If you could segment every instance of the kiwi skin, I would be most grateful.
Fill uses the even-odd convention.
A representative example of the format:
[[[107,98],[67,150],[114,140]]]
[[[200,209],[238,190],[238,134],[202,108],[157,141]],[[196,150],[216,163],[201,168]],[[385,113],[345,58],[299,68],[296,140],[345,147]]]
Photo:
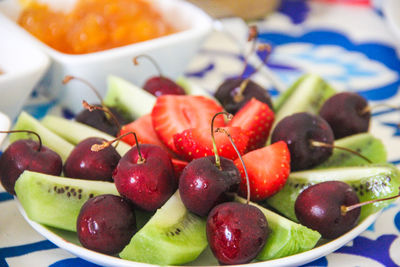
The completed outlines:
[[[400,172],[393,164],[371,164],[371,165],[331,168],[315,170],[311,170],[291,173],[283,189],[273,196],[266,200],[266,204],[293,221],[298,222],[294,210],[294,204],[299,194],[308,187],[314,184],[325,181],[334,180],[344,181],[354,188],[359,198],[360,202],[362,202],[374,199],[379,199],[397,195],[399,193],[400,179]],[[390,204],[392,201],[383,201],[372,204],[363,206],[361,210],[360,221]]]

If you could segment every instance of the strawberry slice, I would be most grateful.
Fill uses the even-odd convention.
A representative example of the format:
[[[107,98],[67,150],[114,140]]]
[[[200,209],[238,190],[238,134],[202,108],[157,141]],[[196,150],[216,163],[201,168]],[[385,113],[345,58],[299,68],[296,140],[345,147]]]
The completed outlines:
[[[249,137],[249,141],[247,151],[252,151],[252,150],[260,148],[264,146],[269,136],[270,131],[274,120],[274,112],[270,109],[268,105],[254,98],[253,98],[245,104],[235,115],[231,121],[229,122],[229,126],[235,126],[240,127],[247,132]]]
[[[163,95],[158,97],[154,106],[151,114],[153,126],[155,131],[162,142],[173,151],[176,152],[173,137],[176,134],[180,133],[189,128],[206,128],[210,129],[212,117],[218,112],[223,111],[223,108],[213,100],[202,96],[184,95]],[[225,125],[223,116],[218,116],[214,121],[214,127],[220,127]]]
[[[166,146],[159,139],[156,133],[153,128],[151,115],[147,114],[128,124],[121,127],[119,135],[122,135],[128,132],[135,132],[137,136],[139,143],[146,144],[152,144],[157,145],[161,147],[166,150],[167,150]],[[131,145],[135,145],[136,143],[135,139],[133,135],[128,135],[124,137],[121,140]]]
[[[242,157],[248,172],[250,183],[250,195],[252,201],[259,201],[263,200],[279,191],[284,185],[290,173],[290,153],[286,143],[282,141],[280,141],[271,145],[249,152]],[[242,177],[242,181],[240,185],[240,194],[243,196],[247,196],[247,190],[245,172],[239,158],[234,161],[240,172]]]
[[[209,128],[193,128],[185,130],[181,133],[174,135],[174,142],[178,154],[188,160],[194,159],[207,156],[214,155],[213,147],[210,130]],[[238,157],[229,139],[225,133],[215,132],[214,136],[219,155],[219,156],[234,160]],[[240,127],[224,127],[222,128],[228,131],[240,153],[243,154],[247,146],[248,141],[248,137]]]

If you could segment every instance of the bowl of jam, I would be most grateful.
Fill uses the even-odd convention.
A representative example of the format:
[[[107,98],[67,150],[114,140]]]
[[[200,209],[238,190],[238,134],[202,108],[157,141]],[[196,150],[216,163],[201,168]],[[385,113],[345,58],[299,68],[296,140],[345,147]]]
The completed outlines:
[[[51,97],[56,97],[60,99],[60,103],[74,111],[80,110],[82,99],[89,101],[97,101],[96,96],[82,85],[77,83],[62,84],[62,79],[67,75],[73,75],[85,79],[96,87],[102,95],[106,92],[107,82],[107,76],[111,74],[117,75],[140,86],[150,76],[156,73],[153,66],[144,62],[137,67],[132,64],[133,57],[142,54],[149,55],[157,61],[165,75],[173,78],[181,75],[207,35],[212,31],[212,19],[200,9],[183,0],[75,0],[67,1],[45,0],[2,0],[0,4],[0,16],[13,22],[13,27],[22,32],[26,37],[26,45],[36,45],[51,57],[51,66],[40,85],[41,91]],[[10,35],[15,31],[10,29]]]

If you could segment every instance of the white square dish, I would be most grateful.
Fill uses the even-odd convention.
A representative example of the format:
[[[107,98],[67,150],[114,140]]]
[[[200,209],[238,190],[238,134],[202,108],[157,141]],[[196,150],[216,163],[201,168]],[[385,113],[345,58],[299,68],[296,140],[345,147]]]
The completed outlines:
[[[6,18],[14,23],[10,28],[10,34],[17,32],[22,32],[29,42],[26,46],[36,44],[52,59],[52,64],[41,86],[47,88],[46,92],[51,96],[60,98],[63,106],[67,106],[73,111],[81,110],[81,99],[98,102],[94,94],[83,85],[74,82],[64,86],[60,83],[65,75],[74,75],[85,79],[91,83],[104,95],[106,88],[106,75],[113,74],[119,76],[141,86],[147,78],[155,74],[155,69],[150,63],[146,62],[135,68],[132,62],[133,57],[140,54],[145,54],[154,58],[159,64],[165,76],[175,78],[183,73],[190,60],[198,50],[202,42],[212,29],[212,19],[201,10],[193,5],[182,0],[148,0],[159,10],[166,20],[172,22],[174,26],[178,27],[179,31],[169,35],[151,40],[88,54],[74,55],[62,53],[48,46],[17,25],[16,21],[21,10],[17,0],[5,0],[0,2],[0,17]],[[61,1],[49,0],[55,5],[60,4]]]

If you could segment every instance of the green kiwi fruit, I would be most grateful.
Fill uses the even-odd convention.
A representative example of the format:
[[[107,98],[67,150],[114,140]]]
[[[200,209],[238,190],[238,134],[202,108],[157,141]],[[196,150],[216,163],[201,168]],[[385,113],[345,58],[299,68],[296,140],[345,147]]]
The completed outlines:
[[[376,199],[381,199],[399,194],[400,178],[400,171],[394,165],[388,164],[373,164],[371,165],[332,168],[294,172],[291,173],[284,187],[276,194],[266,200],[267,205],[273,208],[285,216],[294,221],[298,221],[294,211],[294,205],[298,195],[304,190],[311,185],[325,181],[336,180],[346,182],[354,188],[358,195],[360,202]],[[391,201],[383,201],[372,204],[363,206],[361,210],[360,220],[377,211],[388,205]]]
[[[250,204],[255,206],[261,210],[267,219],[270,232],[263,250],[257,255],[257,260],[264,261],[288,256],[303,252],[311,249],[316,245],[321,236],[318,232],[308,228],[300,224],[293,222],[282,216],[269,210],[254,203],[250,202]],[[246,200],[240,197],[236,196],[235,201],[242,203],[246,203]]]
[[[51,131],[63,138],[74,145],[76,145],[83,140],[90,137],[97,137],[102,138],[108,140],[112,140],[116,138],[101,131],[85,124],[71,120],[65,119],[59,116],[47,115],[41,121],[42,125],[46,127]],[[131,146],[121,141],[120,141],[116,149],[122,156],[131,148]]]
[[[337,92],[325,81],[319,76],[315,74],[305,74],[298,79],[293,85],[280,95],[274,103],[275,115],[275,124],[285,117],[298,112],[309,112],[316,115],[325,101]]]
[[[34,221],[39,223],[58,228],[71,231],[76,231],[77,218],[82,206],[89,198],[103,194],[110,194],[119,195],[114,183],[107,182],[76,179],[53,176],[35,172],[28,171],[24,171],[18,179],[15,185],[15,189],[17,197],[29,218]]]
[[[177,84],[182,87],[187,95],[198,95],[207,97],[212,99],[218,103],[219,103],[217,99],[209,92],[204,89],[200,86],[191,82],[192,81],[187,80],[184,76],[180,76],[176,81]]]
[[[13,129],[16,130],[30,130],[35,132],[40,135],[41,138],[44,145],[48,147],[58,153],[64,162],[74,148],[73,144],[68,142],[51,131],[44,126],[36,119],[27,113],[22,111],[18,117]],[[15,133],[10,135],[9,139],[11,143],[12,142],[22,139],[32,139],[37,140],[37,138],[27,133]],[[65,127],[61,130],[68,132]]]
[[[381,140],[375,137],[369,133],[361,133],[339,139],[335,141],[334,146],[346,148],[351,150],[357,152],[372,162],[369,163],[387,163],[387,153],[384,145]],[[338,148],[334,148],[333,153],[328,159],[319,165],[313,168],[318,169],[331,167],[335,167],[356,166],[368,164],[369,162],[361,157],[347,151]]]
[[[105,105],[109,107],[113,107],[122,112],[126,116],[131,118],[136,119],[144,115],[151,113],[153,107],[156,101],[156,97],[144,90],[123,79],[116,76],[110,75],[108,78],[108,89],[105,97],[103,101]]]
[[[130,242],[119,255],[123,259],[159,265],[175,265],[187,263],[196,259],[207,246],[206,229],[206,220],[189,212],[185,207],[180,198],[178,190],[154,215],[132,238]]]

